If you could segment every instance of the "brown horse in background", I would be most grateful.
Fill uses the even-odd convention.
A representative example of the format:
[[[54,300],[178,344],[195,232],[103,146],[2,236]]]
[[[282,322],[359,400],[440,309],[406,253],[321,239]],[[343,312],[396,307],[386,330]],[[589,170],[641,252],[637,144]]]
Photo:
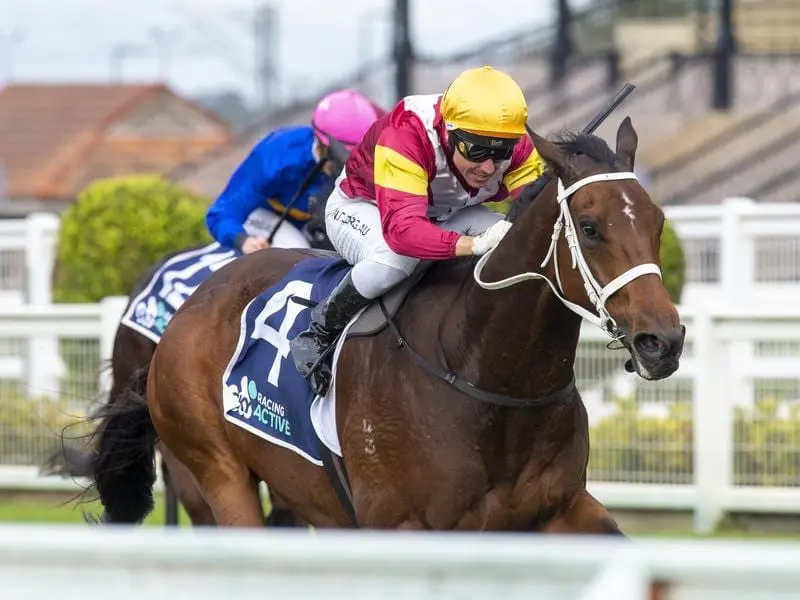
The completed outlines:
[[[109,367],[111,372],[110,387],[104,404],[91,412],[87,420],[101,418],[106,411],[130,393],[145,395],[146,382],[137,377],[137,373],[147,368],[157,346],[155,342],[135,330],[120,323],[116,330]],[[161,456],[161,466],[164,482],[167,507],[167,524],[178,524],[178,501],[183,506],[193,525],[215,525],[213,515],[190,471],[179,462],[163,444],[158,443],[157,448]],[[66,477],[91,477],[95,453],[92,447],[82,447],[66,442],[66,429],[59,447],[48,458],[40,470],[42,475],[60,475]],[[144,289],[163,264],[178,254],[200,248],[202,244],[166,254],[140,277],[134,285],[124,312],[128,310],[130,304]],[[270,512],[266,523],[275,526],[293,526],[295,521],[290,511],[279,508]]]
[[[135,375],[148,366],[157,346],[151,339],[120,322],[115,333],[110,364],[111,376],[109,392],[104,403],[89,415],[88,420],[99,418],[121,398],[130,393],[145,395],[145,382]],[[178,503],[182,504],[193,525],[215,525],[213,515],[190,471],[179,462],[163,444],[158,443],[166,498],[166,525],[178,525]],[[332,249],[324,224],[324,215],[327,198],[333,188],[333,182],[344,167],[349,151],[335,139],[330,141],[330,153],[315,172],[327,164],[332,171],[329,185],[320,189],[309,205],[311,217],[302,229],[312,248],[327,250]],[[90,447],[80,447],[66,442],[63,433],[61,443],[44,462],[40,470],[41,475],[60,475],[64,477],[88,477],[92,474],[95,451]],[[176,255],[202,248],[204,243],[168,253],[148,268],[134,284],[123,314],[129,310],[131,302],[144,290],[161,267]],[[289,510],[273,505],[265,523],[274,526],[295,526],[300,524]],[[311,175],[301,185],[296,195],[302,193]]]
[[[146,336],[120,322],[116,330],[109,367],[111,371],[110,387],[104,404],[90,413],[88,420],[99,418],[121,398],[130,393],[145,395],[145,382],[136,377],[137,372],[147,367],[155,351],[157,344]],[[193,525],[215,525],[213,515],[191,473],[160,442],[157,446],[160,453],[167,508],[167,525],[178,524],[178,502],[182,504]],[[61,443],[44,462],[40,470],[40,475],[60,475],[64,477],[87,477],[91,475],[95,453],[92,447],[80,447],[66,441],[66,435],[62,434]],[[312,248],[327,250],[332,248],[327,236],[324,225],[325,201],[333,185],[320,191],[325,195],[314,202],[312,216],[304,229]],[[144,290],[161,267],[176,255],[202,248],[204,243],[168,253],[151,266],[146,271],[134,284],[123,314],[129,310],[131,302]],[[290,511],[273,505],[266,523],[273,526],[294,526],[298,524]],[[340,172],[347,157],[340,148],[335,155],[327,160],[333,164],[335,174]]]
[[[370,528],[503,530],[547,532],[622,533],[609,513],[586,489],[589,440],[587,413],[574,382],[573,368],[581,325],[580,311],[599,312],[599,323],[629,351],[631,369],[650,381],[667,377],[678,368],[685,332],[658,274],[660,235],[665,216],[631,174],[638,138],[627,117],[617,132],[616,153],[594,136],[568,135],[554,143],[533,134],[534,146],[557,176],[517,220],[497,248],[476,263],[469,258],[440,261],[431,267],[397,311],[394,325],[374,336],[345,340],[339,358],[335,383],[337,428],[358,526]],[[194,475],[219,526],[258,526],[263,522],[256,484],[265,480],[273,496],[304,520],[318,527],[342,527],[351,524],[324,470],[223,420],[222,374],[239,338],[241,313],[250,300],[282,278],[306,253],[271,248],[236,260],[206,280],[174,316],[150,364],[146,399],[131,393],[100,423],[94,476],[105,510],[104,521],[139,523],[152,508],[153,446],[158,438]],[[419,357],[429,365],[439,364],[453,375],[441,379],[419,365]],[[398,331],[418,356],[397,345]],[[531,272],[545,274],[551,283],[532,280]],[[567,236],[550,243],[561,224]]]

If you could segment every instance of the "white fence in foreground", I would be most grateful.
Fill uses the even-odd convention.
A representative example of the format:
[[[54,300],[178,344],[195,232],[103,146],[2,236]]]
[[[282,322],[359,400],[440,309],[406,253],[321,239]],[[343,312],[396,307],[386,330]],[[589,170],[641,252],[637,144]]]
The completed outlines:
[[[374,532],[299,532],[216,530],[119,529],[74,527],[0,527],[0,575],[5,595],[32,600],[82,600],[102,594],[120,600],[228,599],[233,600],[265,597],[298,600],[490,600],[552,600],[649,600],[652,583],[659,582],[664,599],[681,600],[794,597],[800,589],[800,545],[742,542],[637,541],[516,535]]]

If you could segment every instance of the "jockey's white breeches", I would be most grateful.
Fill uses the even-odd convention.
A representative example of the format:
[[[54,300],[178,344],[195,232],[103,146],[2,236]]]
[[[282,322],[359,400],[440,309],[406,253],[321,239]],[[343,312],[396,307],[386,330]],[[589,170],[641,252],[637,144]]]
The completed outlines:
[[[269,237],[273,229],[280,219],[280,215],[266,209],[258,208],[249,215],[243,227],[248,236]],[[293,225],[289,221],[284,221],[279,227],[273,240],[272,246],[282,248],[310,248],[310,243],[302,233]]]
[[[332,244],[343,258],[353,265],[352,276],[353,285],[365,298],[376,298],[407,278],[419,263],[419,259],[397,254],[389,248],[382,234],[380,215],[376,204],[362,199],[350,199],[340,191],[337,185],[329,197],[326,207],[325,220],[327,234]],[[503,215],[481,205],[473,205],[455,212],[445,221],[436,223],[444,229],[472,236],[479,235],[495,223],[503,219]]]

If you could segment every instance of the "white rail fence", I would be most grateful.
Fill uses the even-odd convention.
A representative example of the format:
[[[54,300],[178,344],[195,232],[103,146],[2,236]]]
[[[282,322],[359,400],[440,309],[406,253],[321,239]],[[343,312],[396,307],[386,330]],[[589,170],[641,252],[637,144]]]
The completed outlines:
[[[665,382],[647,383],[622,372],[623,355],[605,349],[605,339],[591,327],[584,328],[576,369],[592,425],[591,489],[612,508],[693,509],[698,530],[708,530],[720,515],[729,510],[800,512],[800,419],[796,419],[800,390],[800,205],[761,206],[744,199],[731,199],[719,207],[674,207],[667,213],[677,227],[687,253],[689,281],[681,310],[689,334],[681,370]],[[33,471],[52,447],[62,426],[87,412],[91,401],[100,399],[104,380],[99,368],[110,356],[113,338],[126,298],[109,298],[97,305],[52,305],[49,301],[49,271],[40,266],[52,259],[52,243],[59,224],[47,215],[35,215],[25,220],[28,234],[7,237],[0,227],[0,254],[27,239],[22,264],[27,264],[24,299],[0,300],[0,465]],[[20,278],[17,268],[0,269],[0,273]],[[0,289],[13,287],[11,277]]]
[[[685,509],[694,511],[696,529],[707,532],[726,511],[800,512],[800,419],[795,418],[800,406],[800,307],[763,307],[754,313],[729,308],[710,311],[684,308],[680,311],[687,328],[687,341],[681,367],[670,379],[650,383],[623,372],[624,352],[606,350],[607,338],[592,326],[584,326],[576,367],[578,383],[588,410],[592,432],[590,475],[592,491],[613,508]],[[9,306],[0,308],[0,333],[19,348],[42,337],[56,338],[65,368],[57,388],[43,388],[29,374],[45,368],[31,351],[0,360],[7,370],[0,385],[0,465],[34,469],[54,446],[61,428],[88,412],[92,401],[102,400],[101,391],[108,380],[100,378],[100,367],[110,356],[114,335],[126,298],[109,298],[99,305]],[[79,435],[84,430],[77,426],[67,437]]]
[[[0,528],[0,577],[13,597],[34,600],[82,600],[102,590],[119,600],[192,598],[198,600],[225,598],[232,600],[264,596],[265,590],[274,598],[349,600],[431,600],[435,599],[484,600],[491,598],[557,600],[646,600],[654,596],[674,599],[737,598],[791,598],[800,590],[800,548],[795,544],[740,542],[657,541],[515,535],[446,533],[261,531],[226,529],[100,528],[11,526]],[[651,595],[656,584],[660,593]]]
[[[692,306],[699,301],[729,299],[742,303],[772,300],[785,301],[788,293],[800,300],[800,204],[759,204],[748,198],[730,198],[718,205],[665,207],[665,213],[676,228],[684,246],[687,263],[687,280],[684,303]],[[0,301],[9,300],[34,304],[47,304],[52,301],[51,278],[59,221],[58,216],[38,212],[23,219],[0,220]]]
[[[52,290],[51,283],[57,237],[60,221],[56,215],[48,213],[34,213],[23,219],[0,219],[0,303],[10,302],[38,304],[49,304],[52,300]]]
[[[718,205],[665,207],[665,214],[674,225],[682,242],[687,264],[685,291],[682,302],[689,305],[724,302],[745,305],[772,302],[784,303],[800,300],[800,204],[760,204],[748,198],[730,198]]]

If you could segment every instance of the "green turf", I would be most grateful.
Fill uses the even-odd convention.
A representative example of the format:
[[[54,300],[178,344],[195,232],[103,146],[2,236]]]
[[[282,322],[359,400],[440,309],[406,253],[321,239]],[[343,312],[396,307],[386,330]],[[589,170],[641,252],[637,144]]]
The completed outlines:
[[[27,495],[12,497],[0,497],[0,523],[14,522],[19,523],[84,523],[82,512],[99,515],[102,509],[99,502],[78,503],[67,498],[55,498],[47,496],[40,496]],[[165,514],[163,499],[157,495],[155,509],[145,520],[144,525],[164,525],[164,512]],[[184,525],[189,523],[188,518],[181,508],[180,523]]]
[[[102,511],[98,502],[77,503],[68,497],[58,497],[34,494],[16,495],[0,495],[0,523],[71,523],[84,524],[82,511],[98,514]],[[628,534],[634,539],[661,539],[680,538],[707,539],[774,540],[800,540],[800,535],[793,533],[780,534],[776,533],[772,534],[734,530],[718,531],[708,535],[701,535],[685,530],[650,532],[638,532]],[[165,513],[163,498],[157,494],[155,508],[145,521],[145,525],[163,526]],[[186,527],[189,523],[188,517],[181,507],[180,524]]]

